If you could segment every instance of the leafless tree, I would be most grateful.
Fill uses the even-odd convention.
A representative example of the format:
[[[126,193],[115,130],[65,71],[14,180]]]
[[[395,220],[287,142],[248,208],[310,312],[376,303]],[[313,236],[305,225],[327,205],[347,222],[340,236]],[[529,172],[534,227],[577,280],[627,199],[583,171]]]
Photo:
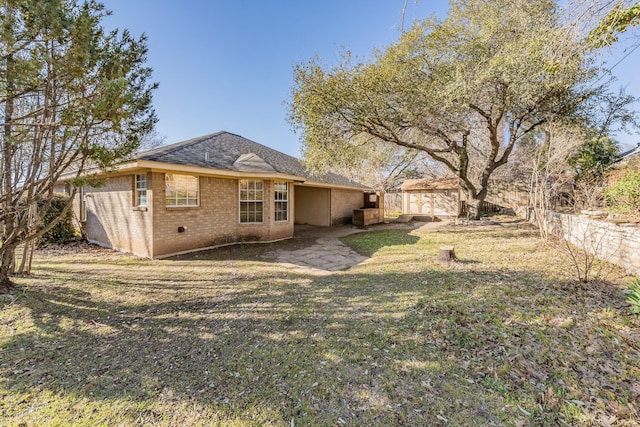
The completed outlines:
[[[167,136],[160,134],[157,130],[153,130],[153,131],[145,135],[141,139],[140,146],[139,150],[148,150],[156,148],[166,144],[167,140]]]
[[[540,232],[541,238],[548,239],[551,231],[547,218],[547,213],[554,203],[558,203],[564,195],[573,189],[573,178],[569,171],[567,160],[570,156],[583,141],[578,129],[570,129],[565,126],[552,124],[547,126],[538,143],[531,145],[531,151],[530,204],[533,208],[533,213]]]

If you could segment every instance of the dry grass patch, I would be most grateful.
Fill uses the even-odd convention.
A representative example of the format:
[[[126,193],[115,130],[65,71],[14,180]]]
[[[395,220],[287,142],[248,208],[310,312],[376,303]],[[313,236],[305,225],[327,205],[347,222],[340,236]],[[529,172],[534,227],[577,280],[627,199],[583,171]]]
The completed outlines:
[[[22,279],[14,300],[0,299],[0,419],[8,425],[292,425],[355,425],[637,425],[640,400],[640,343],[638,318],[630,315],[620,290],[627,280],[612,267],[606,279],[585,285],[574,283],[569,261],[556,249],[538,242],[535,231],[523,224],[507,224],[483,227],[447,227],[437,230],[392,230],[355,235],[342,240],[371,259],[349,270],[325,276],[306,276],[261,257],[274,246],[245,246],[225,248],[178,259],[150,261],[99,249],[39,254],[33,276]],[[454,245],[460,262],[446,266],[435,262],[439,246]],[[313,243],[298,241],[278,244],[279,248]]]

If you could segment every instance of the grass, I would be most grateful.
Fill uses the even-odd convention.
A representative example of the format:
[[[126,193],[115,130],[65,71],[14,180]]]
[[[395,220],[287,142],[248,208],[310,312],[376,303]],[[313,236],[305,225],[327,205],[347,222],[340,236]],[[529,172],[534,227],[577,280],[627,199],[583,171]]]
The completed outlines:
[[[150,261],[97,248],[40,252],[35,260],[33,276],[18,279],[21,289],[10,298],[0,298],[0,424],[4,426],[78,425],[479,425],[636,425],[640,415],[640,321],[630,313],[622,290],[629,280],[612,267],[602,280],[580,285],[573,280],[570,262],[559,249],[539,242],[533,229],[519,223],[480,227],[444,227],[438,230],[390,230],[352,235],[342,240],[369,258],[364,264],[329,275],[307,275],[270,261],[262,255],[271,250],[313,244],[312,240],[224,248],[169,260]],[[440,245],[454,245],[459,262],[447,265],[434,262]]]

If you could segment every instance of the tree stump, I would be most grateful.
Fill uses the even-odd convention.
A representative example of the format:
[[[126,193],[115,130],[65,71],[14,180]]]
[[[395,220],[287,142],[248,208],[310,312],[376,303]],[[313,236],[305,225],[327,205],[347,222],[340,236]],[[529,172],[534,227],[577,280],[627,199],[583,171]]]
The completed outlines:
[[[447,262],[456,261],[457,259],[455,255],[454,248],[453,246],[442,246],[444,247],[440,247],[439,252],[437,259],[438,262]]]

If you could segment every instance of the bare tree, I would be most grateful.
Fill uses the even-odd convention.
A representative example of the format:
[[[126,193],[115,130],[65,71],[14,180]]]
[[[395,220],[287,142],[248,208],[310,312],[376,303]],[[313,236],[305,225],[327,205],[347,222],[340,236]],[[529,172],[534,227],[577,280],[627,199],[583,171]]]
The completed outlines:
[[[602,248],[607,236],[606,231],[598,231],[591,219],[582,219],[575,216],[563,215],[560,219],[562,229],[559,234],[560,239],[558,243],[572,262],[578,281],[586,283],[603,272],[600,269],[596,268],[598,259]]]
[[[141,140],[139,150],[150,150],[161,146],[166,144],[167,140],[167,136],[160,134],[157,130],[153,130],[142,137]]]
[[[582,142],[580,129],[573,129],[557,124],[549,124],[538,143],[532,143],[530,150],[532,160],[531,164],[530,187],[530,204],[533,209],[533,215],[538,226],[541,238],[548,239],[552,231],[548,220],[547,213],[555,203],[559,203],[563,196],[573,190],[573,176],[567,172],[570,170],[567,160]]]

